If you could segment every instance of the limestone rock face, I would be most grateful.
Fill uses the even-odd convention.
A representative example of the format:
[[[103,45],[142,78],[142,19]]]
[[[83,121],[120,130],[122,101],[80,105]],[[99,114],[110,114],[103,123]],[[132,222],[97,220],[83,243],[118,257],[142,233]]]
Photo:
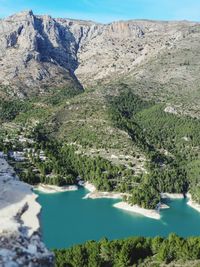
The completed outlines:
[[[75,46],[75,39],[69,30],[58,23],[49,16],[37,17],[33,15],[32,11],[27,11],[12,16],[0,21],[0,84],[14,87],[16,90],[23,89],[22,91],[29,93],[29,88],[42,88],[43,85],[56,86],[62,86],[71,84],[81,87],[73,73],[77,66],[77,62]]]
[[[5,159],[0,156],[0,215],[0,266],[15,266],[13,267],[29,266],[54,267],[54,257],[53,253],[49,251],[41,240],[41,235],[39,230],[40,226],[38,217],[41,207],[36,201],[36,196],[32,191],[32,187],[29,185],[20,181],[13,168],[9,165]]]
[[[80,26],[82,30],[78,32],[77,29],[78,22],[72,22],[69,27],[74,36],[80,36],[81,31],[83,36],[79,44],[79,49],[77,54],[79,62],[79,65],[75,73],[80,80],[84,85],[88,85],[93,84],[98,81],[105,81],[105,79],[109,80],[120,75],[126,75],[136,70],[145,63],[151,65],[151,61],[157,59],[161,54],[169,52],[176,48],[180,49],[179,45],[184,41],[184,38],[188,36],[191,29],[195,27],[195,23],[187,22],[172,22],[139,21],[115,22],[107,25],[93,24],[87,25],[81,22]],[[139,73],[134,76],[139,76]]]
[[[190,72],[183,72],[181,64],[185,66],[184,62],[179,62],[185,57],[187,50],[195,48],[194,56],[199,42],[199,28],[200,24],[186,21],[174,22],[139,20],[121,21],[108,24],[101,24],[90,21],[86,21],[66,19],[54,19],[49,16],[35,16],[32,11],[26,11],[14,15],[0,21],[0,84],[11,86],[24,94],[32,92],[31,88],[41,90],[46,86],[66,86],[70,85],[81,87],[80,82],[84,86],[88,86],[93,85],[98,82],[106,82],[124,75],[131,75],[137,80],[143,79],[143,77],[157,79],[155,82],[169,81],[175,77],[181,78]],[[166,71],[159,67],[165,62]],[[198,59],[195,55],[194,61]],[[155,70],[151,70],[152,65]],[[189,79],[194,76],[190,75]]]

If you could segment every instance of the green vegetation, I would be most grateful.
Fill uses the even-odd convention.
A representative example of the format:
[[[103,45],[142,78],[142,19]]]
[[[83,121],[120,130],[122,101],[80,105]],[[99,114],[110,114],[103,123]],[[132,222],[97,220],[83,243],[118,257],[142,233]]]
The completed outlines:
[[[134,95],[132,91],[128,90],[124,90],[119,96],[109,99],[110,105],[110,116],[115,126],[129,133],[134,143],[143,150],[149,160],[147,174],[144,176],[141,184],[133,189],[132,195],[129,200],[133,205],[137,203],[144,207],[149,208],[155,207],[155,200],[159,200],[159,195],[161,192],[182,193],[186,193],[189,189],[199,183],[199,159],[200,155],[198,149],[200,142],[200,124],[199,120],[188,117],[180,117],[176,115],[164,112],[164,105],[154,103],[141,100],[138,96]],[[197,194],[197,189],[190,192]]]
[[[106,191],[111,191],[116,189],[118,179],[121,180],[126,178],[128,179],[135,173],[130,169],[126,169],[122,166],[115,166],[109,161],[100,157],[90,157],[86,155],[78,153],[77,148],[75,145],[62,144],[56,141],[50,141],[43,131],[41,127],[38,125],[34,132],[34,136],[36,141],[34,148],[34,153],[30,152],[29,154],[30,160],[40,173],[40,182],[48,184],[64,185],[68,184],[72,184],[76,183],[76,179],[79,175],[82,179],[91,181],[99,190]],[[38,183],[38,176],[32,176],[32,180],[29,176],[29,183],[34,184]],[[42,161],[39,156],[39,151],[42,150],[47,158],[45,161]],[[21,178],[26,181],[28,175],[22,176],[21,174]]]
[[[49,88],[44,91],[46,92],[41,95],[30,96],[29,98],[21,99],[20,100],[13,96],[11,97],[8,93],[0,99],[0,122],[8,122],[12,121],[16,119],[16,123],[25,123],[29,120],[33,119],[41,121],[50,116],[51,112],[54,109],[61,106],[66,103],[66,101],[74,97],[82,92],[82,90],[71,87],[69,88]],[[7,90],[0,87],[0,93],[2,93],[2,90]]]
[[[80,91],[67,90],[63,88],[59,90],[47,90],[41,97],[35,96],[26,100],[7,99],[0,102],[0,120],[2,124],[0,131],[0,151],[8,152],[14,150],[24,152],[25,160],[20,163],[9,156],[9,160],[22,180],[30,184],[44,183],[61,186],[75,184],[78,176],[94,184],[100,191],[119,191],[131,194],[126,200],[131,204],[138,204],[144,208],[155,208],[161,200],[160,192],[183,193],[190,192],[194,201],[200,202],[200,119],[165,112],[165,104],[143,99],[121,83],[120,90],[111,88],[99,90],[91,90],[80,95]],[[200,238],[192,238],[184,239],[171,234],[167,239],[161,238],[130,238],[123,240],[109,241],[105,238],[99,242],[89,241],[82,245],[78,245],[68,249],[55,250],[57,267],[64,267],[94,266],[103,267],[150,266],[154,267],[171,263],[176,263],[180,266],[187,266],[184,262],[197,261],[197,267],[200,259]],[[25,137],[33,142],[20,143],[19,137]]]
[[[190,265],[193,266],[199,266],[200,254],[200,238],[196,237],[191,237],[187,239],[181,238],[174,234],[170,234],[168,238],[165,239],[160,237],[151,238],[135,237],[122,240],[108,241],[106,238],[98,242],[93,241],[89,241],[81,245],[76,245],[68,249],[54,250],[56,257],[56,267],[118,267],[141,266],[148,266],[152,267],[165,266],[165,264],[173,263],[178,265],[170,265],[173,266],[185,266],[186,261],[189,267],[189,262],[197,261],[197,265]]]
[[[0,121],[4,122],[5,121],[9,121],[13,120],[16,116],[23,112],[25,112],[31,108],[31,106],[29,102],[22,101],[18,100],[8,100],[0,99]]]
[[[172,114],[165,112],[165,104],[159,104],[152,101],[144,100],[122,83],[116,90],[111,87],[106,89],[90,90],[81,94],[76,90],[63,88],[56,90],[48,88],[41,97],[35,96],[26,101],[19,101],[14,107],[15,100],[8,102],[11,104],[2,104],[4,121],[12,121],[13,126],[8,123],[4,124],[4,133],[8,132],[7,137],[12,138],[11,132],[16,136],[23,131],[34,140],[33,150],[24,164],[16,163],[16,169],[24,181],[35,184],[39,181],[45,183],[61,185],[76,183],[77,176],[94,183],[99,190],[127,192],[131,195],[127,200],[132,204],[138,204],[145,208],[154,208],[160,201],[160,192],[185,193],[189,190],[195,200],[200,201],[199,185],[200,169],[200,155],[199,151],[200,123],[198,119]],[[43,160],[38,155],[42,151],[47,159]],[[16,143],[6,149],[11,149]],[[20,130],[14,133],[15,128]],[[23,148],[26,149],[26,143]]]

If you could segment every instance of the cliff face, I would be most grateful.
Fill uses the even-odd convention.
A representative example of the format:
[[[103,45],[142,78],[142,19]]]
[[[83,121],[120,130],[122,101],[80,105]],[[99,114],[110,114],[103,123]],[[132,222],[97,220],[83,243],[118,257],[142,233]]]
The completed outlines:
[[[12,266],[16,267],[27,266],[43,267],[47,266],[49,267],[54,266],[53,262],[54,258],[53,254],[47,250],[44,244],[42,243],[39,231],[39,222],[38,215],[40,211],[40,206],[36,201],[36,196],[32,191],[31,186],[20,181],[16,175],[12,167],[8,165],[5,159],[0,158],[0,215],[0,266]]]
[[[143,71],[152,67],[157,67],[164,60],[160,58],[163,56],[167,67],[171,73],[176,69],[171,67],[172,60],[179,69],[179,66],[185,56],[186,49],[193,51],[196,49],[196,38],[200,39],[200,35],[195,34],[199,26],[198,24],[187,22],[164,22],[142,21],[129,21],[125,22],[115,22],[108,25],[82,25],[82,32],[86,32],[80,42],[78,54],[79,65],[75,73],[80,80],[84,85],[89,85],[94,84],[98,81],[109,81],[115,78],[126,76],[131,74],[136,79],[140,77],[141,67]],[[69,26],[74,36],[78,33],[76,29],[77,24]],[[149,72],[156,76],[157,71]],[[158,81],[163,83],[163,77]],[[170,79],[172,74],[171,74],[166,77]],[[162,68],[158,70],[163,73]],[[188,40],[190,40],[191,45],[189,45]],[[170,54],[173,54],[174,60]],[[147,76],[146,72],[143,76]]]
[[[76,47],[74,37],[67,28],[65,28],[50,17],[46,16],[42,17],[37,17],[33,15],[32,11],[28,11],[17,14],[4,20],[0,21],[0,84],[5,85],[10,85],[20,92],[26,93],[30,92],[28,88],[38,88],[42,89],[45,86],[55,87],[58,86],[74,86],[81,87],[73,73],[77,66]]]
[[[159,82],[167,81],[176,76],[188,75],[186,70],[179,70],[184,57],[189,57],[192,61],[196,59],[197,46],[200,38],[199,31],[199,24],[190,22],[160,22],[140,20],[114,22],[110,24],[100,24],[89,21],[84,21],[65,19],[54,19],[49,16],[36,16],[30,11],[19,13],[0,21],[0,84],[5,85],[12,86],[18,94],[22,93],[25,94],[31,92],[30,88],[36,88],[40,91],[47,86],[53,87],[70,86],[81,88],[79,81],[85,86],[92,85],[100,81],[106,82],[121,76],[130,76],[136,79],[140,79],[144,77],[155,79],[156,74]],[[167,75],[160,66],[163,62],[163,56],[168,73]],[[188,55],[187,50],[195,52]],[[155,70],[151,70],[152,66]]]

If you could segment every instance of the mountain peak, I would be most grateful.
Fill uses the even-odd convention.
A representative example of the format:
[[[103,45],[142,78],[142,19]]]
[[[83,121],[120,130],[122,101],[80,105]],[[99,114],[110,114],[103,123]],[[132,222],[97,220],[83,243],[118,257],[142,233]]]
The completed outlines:
[[[9,18],[22,17],[27,17],[34,16],[33,11],[31,10],[23,10],[23,11],[16,13],[10,16]]]
[[[149,62],[156,61],[162,56],[172,63],[173,57],[169,55],[176,55],[179,49],[185,58],[186,48],[191,49],[191,40],[194,40],[193,45],[195,52],[199,41],[199,24],[188,22],[164,22],[144,20],[138,20],[120,21],[107,24],[102,24],[79,20],[63,19],[54,19],[47,15],[41,16],[34,15],[32,10],[26,10],[0,21],[0,85],[7,85],[31,91],[31,88],[41,88],[41,86],[52,86],[54,87],[66,85],[69,80],[77,83],[76,75],[84,86],[88,86],[117,77],[125,76],[131,74],[134,78],[139,79],[144,77],[144,70],[138,68],[143,64],[149,67]],[[181,68],[180,73],[182,73],[182,65],[187,64],[182,59],[177,59],[178,69]],[[173,74],[163,75],[162,73],[159,82],[165,78],[167,83],[169,77],[173,77]],[[185,74],[189,75],[189,71]]]

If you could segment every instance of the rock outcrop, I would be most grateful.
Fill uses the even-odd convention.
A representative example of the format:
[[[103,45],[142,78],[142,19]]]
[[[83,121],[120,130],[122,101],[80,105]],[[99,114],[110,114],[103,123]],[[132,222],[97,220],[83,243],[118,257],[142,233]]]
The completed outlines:
[[[60,86],[76,86],[81,87],[74,74],[74,71],[78,65],[77,61],[75,47],[75,39],[69,30],[48,16],[39,17],[33,15],[32,11],[25,12],[22,12],[0,21],[0,84],[6,86],[11,86],[15,88],[16,92],[30,93],[30,88],[40,88],[41,92],[45,86],[53,87]]]
[[[5,266],[22,267],[26,266],[43,267],[47,266],[50,267],[54,265],[54,257],[52,253],[48,251],[44,244],[42,243],[39,231],[39,222],[38,215],[40,211],[40,206],[36,201],[36,195],[33,193],[30,185],[20,182],[12,167],[9,166],[5,159],[0,158],[0,266]]]

